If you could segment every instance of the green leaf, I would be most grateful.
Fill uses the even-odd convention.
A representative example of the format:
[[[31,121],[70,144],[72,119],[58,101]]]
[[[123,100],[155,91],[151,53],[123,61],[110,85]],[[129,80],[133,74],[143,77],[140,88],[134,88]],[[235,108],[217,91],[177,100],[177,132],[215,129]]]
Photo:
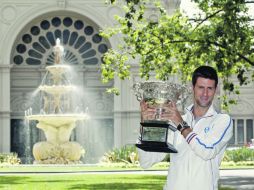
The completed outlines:
[[[222,101],[222,108],[228,110],[230,105],[236,102],[232,95],[240,95],[240,90],[236,88],[239,85],[246,85],[254,79],[254,74],[248,75],[254,65],[254,27],[250,22],[250,15],[248,15],[248,9],[244,0],[233,1],[231,0],[194,0],[202,13],[190,17],[182,14],[178,9],[170,16],[159,1],[150,1],[126,0],[124,5],[119,4],[125,12],[124,16],[120,15],[115,16],[118,25],[104,29],[100,34],[105,38],[113,38],[116,34],[120,34],[123,42],[118,47],[111,49],[104,55],[102,67],[102,81],[107,82],[118,77],[123,80],[130,78],[131,66],[133,62],[138,62],[140,77],[148,80],[150,76],[155,74],[156,78],[163,80],[168,80],[173,75],[177,74],[184,84],[191,79],[192,73],[196,67],[206,64],[213,66],[218,72],[223,84]],[[232,76],[238,77],[238,85],[229,81]],[[151,10],[157,16],[157,20],[150,20]]]

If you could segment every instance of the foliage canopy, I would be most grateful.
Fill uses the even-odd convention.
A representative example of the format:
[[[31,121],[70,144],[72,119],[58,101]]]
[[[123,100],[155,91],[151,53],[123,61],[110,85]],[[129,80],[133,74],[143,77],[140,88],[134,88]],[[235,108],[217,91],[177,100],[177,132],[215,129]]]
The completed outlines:
[[[221,97],[223,109],[227,109],[229,104],[236,103],[236,96],[232,96],[228,97],[229,94],[240,95],[239,86],[249,84],[254,78],[254,74],[253,70],[254,62],[254,27],[253,22],[248,10],[248,5],[254,2],[242,0],[193,0],[198,7],[198,12],[190,16],[177,8],[173,14],[169,14],[166,10],[164,5],[157,1],[145,0],[129,0],[121,1],[111,0],[107,3],[116,4],[124,9],[124,15],[115,15],[118,25],[104,30],[100,33],[103,37],[110,38],[117,34],[121,35],[123,41],[117,49],[110,49],[103,58],[102,71],[103,82],[107,82],[114,79],[115,75],[121,79],[125,79],[130,77],[131,64],[138,60],[141,78],[148,80],[153,72],[159,80],[168,80],[171,75],[178,74],[183,82],[190,80],[193,72],[197,66],[206,64],[214,67],[218,72],[224,92]],[[236,76],[239,81],[236,83],[232,81],[232,76]],[[151,12],[156,12],[156,16],[151,17]]]

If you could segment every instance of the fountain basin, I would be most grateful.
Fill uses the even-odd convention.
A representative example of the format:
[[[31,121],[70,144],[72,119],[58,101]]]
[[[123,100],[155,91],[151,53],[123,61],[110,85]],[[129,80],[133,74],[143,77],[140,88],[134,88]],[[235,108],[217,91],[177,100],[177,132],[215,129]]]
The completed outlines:
[[[51,72],[54,76],[61,75],[67,72],[70,68],[70,66],[68,65],[54,65],[50,66],[47,66],[46,69]]]

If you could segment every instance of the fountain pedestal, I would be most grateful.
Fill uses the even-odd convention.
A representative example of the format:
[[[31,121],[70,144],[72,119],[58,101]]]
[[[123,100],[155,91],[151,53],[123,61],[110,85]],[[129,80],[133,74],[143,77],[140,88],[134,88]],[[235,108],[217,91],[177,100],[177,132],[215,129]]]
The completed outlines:
[[[39,122],[36,127],[44,131],[45,136],[47,141],[37,142],[33,147],[33,153],[35,160],[35,164],[74,164],[81,163],[80,160],[81,156],[84,155],[85,151],[82,146],[78,143],[69,141],[72,131],[76,125],[76,120],[85,119],[84,115],[72,114],[74,115],[54,115],[50,116],[40,115],[32,115],[28,118],[31,119],[38,120]]]

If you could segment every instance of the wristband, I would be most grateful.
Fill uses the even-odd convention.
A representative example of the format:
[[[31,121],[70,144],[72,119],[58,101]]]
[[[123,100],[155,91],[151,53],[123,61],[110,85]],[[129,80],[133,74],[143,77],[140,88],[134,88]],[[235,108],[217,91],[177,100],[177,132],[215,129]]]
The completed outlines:
[[[181,130],[181,133],[182,135],[185,130],[191,128],[189,127],[190,126],[186,127]]]
[[[188,124],[186,123],[188,122],[183,121],[182,122],[178,124],[177,128],[180,132],[185,128],[190,128]]]

